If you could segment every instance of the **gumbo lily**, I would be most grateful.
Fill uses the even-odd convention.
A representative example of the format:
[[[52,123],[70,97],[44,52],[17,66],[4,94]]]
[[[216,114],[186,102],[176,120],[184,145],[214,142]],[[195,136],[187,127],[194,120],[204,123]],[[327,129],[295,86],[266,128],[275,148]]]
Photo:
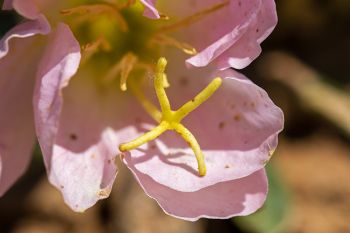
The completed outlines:
[[[258,56],[261,50],[260,44],[271,32],[277,23],[274,0],[202,0],[158,1],[150,0],[130,1],[75,0],[71,1],[29,0],[4,0],[3,10],[15,10],[24,20],[8,32],[0,42],[0,194],[4,193],[24,172],[30,160],[32,148],[38,138],[50,182],[62,192],[65,201],[74,211],[83,211],[96,203],[100,199],[108,197],[117,174],[116,158],[120,156],[125,165],[130,169],[146,194],[155,199],[164,211],[173,216],[193,221],[201,217],[222,218],[251,214],[263,205],[267,192],[267,180],[264,167],[277,145],[277,137],[283,126],[283,113],[272,102],[265,91],[234,70],[244,68]]]

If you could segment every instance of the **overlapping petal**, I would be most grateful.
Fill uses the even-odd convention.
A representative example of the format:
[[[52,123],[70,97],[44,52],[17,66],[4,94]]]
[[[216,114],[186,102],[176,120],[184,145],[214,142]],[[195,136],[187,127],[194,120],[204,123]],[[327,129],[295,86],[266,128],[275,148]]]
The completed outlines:
[[[108,160],[112,155],[113,151],[109,151],[108,144],[108,134],[105,140],[101,139],[101,142],[92,143],[86,147],[77,150],[74,144],[60,141],[59,132],[59,128],[63,104],[62,89],[67,86],[71,78],[76,72],[78,68],[80,60],[80,47],[70,30],[66,25],[60,24],[51,36],[48,48],[46,50],[39,70],[34,99],[34,105],[36,129],[39,141],[43,154],[46,167],[48,171],[49,179],[55,186],[61,190],[68,205],[77,211],[82,211],[94,204],[97,200],[108,196],[108,190],[111,184],[111,180],[114,180],[116,169],[113,163],[108,164]],[[73,142],[75,137],[79,137],[79,146],[83,138],[81,132],[82,128],[79,132],[72,132],[72,135],[67,135]],[[101,191],[107,193],[104,195],[99,195]],[[110,169],[103,169],[108,166]],[[91,132],[92,135],[97,132]],[[77,120],[73,118],[72,121]]]
[[[175,19],[182,18],[210,8],[219,4],[223,4],[224,6],[212,12],[196,22],[188,26],[184,25],[185,26],[178,34],[184,40],[195,47],[200,53],[186,60],[188,64],[199,67],[205,66],[214,61],[218,62],[219,68],[223,69],[229,66],[238,69],[242,69],[251,63],[261,52],[260,43],[271,33],[277,22],[275,4],[273,0],[213,0],[195,0],[193,1],[160,1],[160,9],[166,14]],[[220,62],[214,59],[220,58]]]
[[[192,192],[183,192],[172,189],[155,181],[149,176],[138,171],[133,164],[129,167],[147,195],[156,200],[163,210],[168,214],[185,220],[194,221],[204,217],[222,219],[237,216],[244,216],[253,213],[262,206],[265,201],[267,193],[267,178],[264,169],[258,171],[246,177],[234,180],[223,182]]]
[[[13,8],[12,3],[13,5],[13,0],[5,0],[3,1],[2,10],[11,10]]]
[[[52,36],[51,40],[40,67],[34,101],[36,130],[42,150],[50,181],[62,192],[65,200],[70,207],[76,211],[83,211],[94,204],[100,199],[108,197],[118,169],[113,161],[118,152],[118,144],[135,136],[137,132],[135,125],[136,120],[140,119],[140,112],[144,115],[142,108],[134,108],[135,104],[129,94],[122,95],[117,87],[111,89],[110,85],[102,86],[98,76],[102,73],[94,68],[90,69],[86,67],[77,72],[80,59],[80,48],[69,28],[65,24],[60,24]],[[74,80],[69,80],[74,76]]]
[[[45,34],[49,31],[49,27],[44,19],[39,19],[21,24],[12,29],[4,36],[0,42],[0,91],[1,95],[0,102],[0,193],[1,196],[24,172],[30,160],[33,145],[35,141],[35,134],[33,120],[33,112],[31,103],[31,99],[33,94],[36,71],[39,59],[42,53],[42,49],[36,46],[40,43],[44,42],[40,36],[34,36],[38,34]],[[17,67],[19,63],[22,67]]]
[[[45,17],[40,15],[37,19],[33,20],[29,20],[17,25],[5,34],[1,40],[0,41],[0,59],[5,56],[8,53],[9,49],[9,43],[11,39],[16,38],[26,38],[31,37],[38,34],[45,35],[49,33],[51,29],[49,24]]]
[[[140,0],[141,3],[145,6],[144,15],[147,17],[155,19],[161,18],[160,17],[159,13],[155,7],[156,0]]]

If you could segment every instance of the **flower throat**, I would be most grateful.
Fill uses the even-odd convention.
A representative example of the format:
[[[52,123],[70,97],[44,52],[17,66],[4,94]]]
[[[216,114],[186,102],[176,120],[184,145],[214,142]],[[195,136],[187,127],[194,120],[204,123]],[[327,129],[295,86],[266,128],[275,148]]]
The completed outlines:
[[[165,46],[174,46],[190,56],[197,53],[195,48],[186,43],[178,41],[174,37],[169,37],[166,33],[188,25],[221,8],[228,2],[218,4],[171,24],[163,25],[167,18],[156,20],[148,19],[142,16],[142,6],[131,0],[123,4],[115,4],[108,2],[103,2],[86,5],[82,5],[61,11],[81,44],[83,44],[81,66],[92,64],[101,68],[102,78],[102,83],[113,83],[119,78],[120,82],[119,86],[122,91],[128,91],[128,85],[132,93],[150,116],[157,122],[158,126],[132,141],[119,145],[119,150],[123,152],[135,149],[142,145],[155,139],[168,130],[172,130],[179,134],[188,144],[196,157],[199,175],[204,176],[206,172],[205,158],[195,137],[181,122],[188,114],[198,107],[217,91],[222,82],[221,78],[216,78],[194,98],[175,111],[171,109],[170,102],[164,89],[170,86],[165,71],[167,60],[163,57],[159,59],[157,64],[153,63],[160,55]],[[160,112],[155,105],[144,96],[140,83],[147,77],[146,72],[154,74],[154,86],[160,107]],[[132,76],[132,80],[128,82],[128,76]]]

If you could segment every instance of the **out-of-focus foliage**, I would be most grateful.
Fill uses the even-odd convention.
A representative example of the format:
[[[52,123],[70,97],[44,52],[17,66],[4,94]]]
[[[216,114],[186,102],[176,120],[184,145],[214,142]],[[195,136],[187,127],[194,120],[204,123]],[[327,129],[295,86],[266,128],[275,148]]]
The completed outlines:
[[[249,216],[235,218],[234,221],[236,223],[243,229],[248,231],[252,231],[258,233],[280,233],[283,226],[284,220],[288,213],[288,206],[290,205],[288,195],[279,176],[279,171],[274,168],[270,163],[267,167],[267,171],[269,180],[269,194],[267,200],[262,208],[257,212]]]

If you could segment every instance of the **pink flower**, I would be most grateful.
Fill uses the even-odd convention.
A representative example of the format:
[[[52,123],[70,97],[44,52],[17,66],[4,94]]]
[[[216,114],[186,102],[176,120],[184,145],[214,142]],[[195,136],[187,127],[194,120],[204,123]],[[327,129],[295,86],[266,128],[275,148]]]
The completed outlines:
[[[147,194],[158,202],[166,213],[186,220],[195,220],[201,217],[222,218],[249,214],[260,208],[266,197],[267,183],[264,167],[277,145],[277,137],[283,126],[283,113],[269,98],[266,92],[232,69],[218,71],[210,62],[241,68],[255,58],[260,51],[259,43],[270,33],[275,23],[274,14],[273,1],[229,1],[225,2],[201,1],[190,9],[189,15],[199,12],[195,21],[189,16],[186,22],[178,21],[172,23],[172,18],[184,17],[186,2],[177,6],[170,2],[158,8],[169,17],[171,21],[159,22],[139,17],[139,4],[133,5],[131,0],[124,6],[102,3],[71,7],[69,1],[14,0],[4,2],[3,9],[14,9],[27,19],[9,31],[0,42],[1,94],[0,111],[0,194],[4,193],[24,172],[29,162],[36,135],[41,147],[50,182],[62,192],[65,201],[74,211],[83,211],[93,205],[100,199],[108,197],[117,173],[117,168],[114,161],[121,148],[154,126],[156,120],[160,124],[165,121],[169,130],[155,139],[129,150],[121,156]],[[188,101],[190,107],[200,101],[197,109],[186,116],[182,122],[157,110],[151,103],[157,103],[148,76],[154,76],[155,69],[158,83],[168,80],[171,85],[166,91],[175,110]],[[162,55],[169,59],[166,78],[153,63]],[[165,18],[153,7],[154,1],[141,1],[146,8],[145,14],[157,18]],[[190,100],[216,76],[222,77],[215,88],[209,85],[204,96]],[[218,29],[215,33],[204,34],[213,17],[222,24],[209,26]],[[221,17],[220,10],[232,15],[232,25],[228,27],[227,19]],[[187,70],[185,63],[186,58],[189,64],[206,67]],[[190,148],[183,139],[189,140],[191,133],[195,135]],[[194,157],[194,140],[201,148]],[[181,137],[170,130],[187,133]],[[200,160],[206,168],[206,172],[201,172]],[[233,12],[240,8],[245,9],[242,13]],[[200,52],[196,53],[193,47],[198,47]],[[164,87],[158,85],[157,93]],[[261,31],[253,33],[258,26]],[[63,9],[60,14],[54,9]],[[185,53],[193,55],[190,59]],[[143,106],[154,119],[148,115]]]

